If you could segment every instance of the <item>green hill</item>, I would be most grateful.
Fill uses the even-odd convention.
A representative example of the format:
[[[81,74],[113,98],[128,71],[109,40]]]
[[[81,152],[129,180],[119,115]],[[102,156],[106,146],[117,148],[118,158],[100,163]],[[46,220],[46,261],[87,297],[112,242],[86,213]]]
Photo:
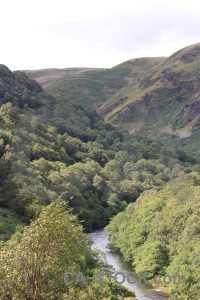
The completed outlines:
[[[110,266],[103,266],[98,253],[90,248],[89,239],[84,232],[105,226],[110,218],[126,207],[126,202],[122,199],[116,199],[110,202],[109,176],[110,172],[119,173],[118,166],[113,166],[113,159],[126,160],[127,154],[123,151],[126,144],[126,134],[106,123],[94,112],[86,112],[82,107],[75,105],[60,97],[56,98],[47,94],[37,82],[29,78],[23,72],[11,72],[5,65],[0,65],[0,276],[1,280],[0,293],[0,299],[93,299],[135,299],[134,293],[113,283],[109,285],[106,280],[102,285],[96,284],[95,280],[86,285],[75,284],[70,286],[64,283],[64,276],[66,271],[71,271],[74,275],[81,271],[86,278],[90,276],[95,278],[95,273],[103,267],[108,269]]]
[[[58,90],[57,96],[49,94],[35,81],[22,72],[12,72],[6,67],[0,64],[0,214],[1,220],[0,237],[4,242],[17,230],[16,234],[7,242],[1,244],[1,261],[0,276],[4,278],[0,294],[21,299],[22,287],[31,288],[30,282],[23,282],[22,264],[28,274],[34,263],[33,257],[43,256],[43,270],[49,270],[46,266],[46,261],[54,275],[52,285],[52,295],[55,294],[54,286],[59,267],[65,268],[66,259],[72,240],[75,250],[83,234],[77,235],[73,223],[66,222],[66,218],[74,219],[78,218],[86,232],[103,227],[110,222],[111,238],[112,243],[119,248],[126,259],[132,262],[137,272],[148,270],[151,276],[186,272],[186,285],[168,287],[173,299],[199,299],[199,224],[200,166],[198,158],[200,144],[199,133],[199,44],[184,49],[167,58],[144,58],[132,60],[108,70],[89,70],[66,75],[54,81],[50,74],[43,74],[49,81],[46,91],[54,85]],[[88,299],[89,294],[102,299],[101,287],[95,289],[91,288],[82,299]],[[79,256],[82,250],[78,247],[78,265],[89,271],[87,262]],[[46,280],[40,278],[43,288],[42,293],[46,291]],[[13,269],[18,273],[19,281],[13,280]],[[69,241],[68,248],[64,249],[66,237],[73,237]],[[93,110],[94,106],[107,122]],[[82,290],[75,298],[82,298]],[[63,83],[63,92],[59,86],[59,82]],[[83,98],[82,90],[88,95]],[[32,252],[34,246],[37,254]],[[92,258],[89,254],[89,265]],[[117,294],[125,292],[117,290]],[[56,242],[59,233],[59,243]],[[53,270],[56,262],[57,269]],[[127,128],[129,132],[120,128]],[[108,298],[112,294],[108,291]],[[70,292],[68,289],[67,300]]]
[[[94,69],[90,68],[69,68],[63,69],[49,68],[51,69],[32,70],[26,70],[25,73],[30,77],[37,80],[40,85],[44,87],[46,87],[55,81],[63,77],[68,77],[74,75],[78,75],[79,73],[86,72]]]
[[[134,80],[130,83],[128,87],[120,91],[117,96],[115,95],[104,104],[101,108],[101,114],[104,115],[105,119],[113,123],[126,125],[131,129],[136,129],[144,124],[152,122],[154,127],[157,125],[171,125],[173,130],[190,124],[189,128],[194,128],[198,126],[194,119],[197,115],[197,111],[195,116],[193,112],[199,104],[190,105],[194,110],[188,109],[188,114],[185,110],[185,105],[191,104],[194,101],[198,100],[200,83],[199,74],[200,50],[200,45],[196,45],[187,47],[175,53],[168,58],[164,59],[161,63],[153,68],[149,68],[144,77],[140,77],[137,82]],[[184,133],[177,133],[177,135],[184,136]],[[161,118],[164,124],[158,123]],[[193,119],[192,123],[189,119]],[[122,102],[118,100],[123,99]],[[151,60],[151,58],[145,60]]]
[[[133,62],[129,61],[110,69],[96,69],[92,70],[78,69],[74,69],[73,73],[70,69],[51,70],[53,69],[33,71],[26,71],[27,75],[42,84],[46,91],[55,96],[64,96],[73,103],[80,104],[84,107],[90,108],[92,107],[97,109],[103,103],[108,99],[119,92],[122,88],[127,87],[132,79],[142,75],[149,68],[159,63],[164,59],[160,58],[156,58],[143,65],[143,59],[140,64],[135,66]]]
[[[70,76],[63,76],[57,80],[52,81],[45,89],[51,94],[56,95],[62,95],[72,102],[80,104],[84,107],[95,108],[106,122],[116,125],[128,130],[133,135],[148,136],[151,138],[157,137],[170,148],[173,144],[182,149],[189,155],[197,158],[200,154],[199,152],[200,142],[199,136],[200,120],[200,73],[199,69],[200,61],[200,44],[195,44],[178,51],[167,58],[141,58],[130,60],[110,69],[86,71],[88,72],[75,73]],[[34,79],[38,80],[37,75]]]
[[[19,215],[22,222],[27,223],[41,211],[42,207],[57,199],[69,201],[74,213],[78,215],[86,230],[90,230],[104,226],[113,214],[124,208],[125,203],[119,200],[117,209],[113,212],[113,207],[109,208],[108,198],[110,193],[108,187],[103,202],[101,199],[106,188],[107,175],[102,172],[105,166],[114,156],[125,147],[120,143],[125,140],[125,135],[119,130],[104,122],[95,112],[87,112],[81,107],[70,103],[61,97],[55,98],[47,94],[37,82],[28,78],[23,72],[12,72],[6,67],[0,64],[0,208],[9,209],[8,214],[12,212]],[[7,228],[7,223],[2,221],[0,234],[5,234],[6,239],[14,229],[15,221],[13,216],[13,228]]]
[[[104,122],[102,118],[93,111],[87,112],[80,106],[68,102],[65,98],[52,96],[46,93],[37,82],[29,78],[22,72],[12,72],[6,67],[0,64],[0,196],[0,207],[8,209],[19,215],[22,222],[29,223],[31,219],[38,215],[42,208],[57,199],[69,201],[69,205],[83,223],[85,230],[90,231],[97,228],[101,228],[107,224],[110,218],[126,207],[127,203],[134,202],[145,189],[155,185],[162,185],[169,180],[170,176],[162,176],[163,172],[169,173],[168,167],[172,170],[176,164],[192,163],[192,159],[178,149],[172,149],[166,153],[165,145],[156,140],[135,138],[122,130]],[[142,177],[137,179],[137,185],[133,185],[129,178],[129,170],[136,161],[152,159],[157,163],[157,159],[160,159],[161,167],[156,172],[158,178],[147,183],[148,178],[152,176],[151,167]]]
[[[200,74],[199,70],[200,58],[200,44],[187,47],[177,52],[152,69],[145,76],[136,83],[133,81],[128,88],[121,90],[117,96],[115,95],[104,104],[100,109],[101,114],[107,122],[121,126],[127,129],[133,134],[139,134],[142,136],[157,136],[163,142],[170,147],[175,145],[184,149],[191,156],[199,156],[199,151],[200,103]],[[119,99],[125,99],[122,101]]]

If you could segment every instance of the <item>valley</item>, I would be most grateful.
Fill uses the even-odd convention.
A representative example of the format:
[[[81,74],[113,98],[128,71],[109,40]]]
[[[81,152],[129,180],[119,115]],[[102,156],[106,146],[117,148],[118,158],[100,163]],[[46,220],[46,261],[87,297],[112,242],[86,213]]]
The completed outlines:
[[[163,299],[162,295],[157,295],[148,289],[158,288],[172,300],[199,299],[200,281],[200,221],[200,51],[200,43],[182,49],[167,57],[148,57],[131,59],[110,69],[96,68],[85,68],[47,69],[12,72],[6,65],[0,65],[0,253],[1,299],[43,299],[80,300],[95,299],[99,300],[146,299]],[[124,261],[119,267],[127,266],[137,272],[148,272],[149,284],[154,276],[159,275],[162,279],[162,286],[134,287],[130,290],[123,286],[105,281],[102,287],[92,280],[88,286],[76,285],[66,286],[62,277],[67,270],[73,273],[82,272],[90,278],[99,270],[109,270],[115,256]],[[101,249],[107,251],[107,246],[114,251],[109,257],[108,264],[100,259],[102,253],[92,248],[88,234],[94,237],[97,232],[103,232]],[[166,274],[183,274],[186,278],[186,284],[166,284],[163,279]],[[103,228],[109,232],[109,243],[106,235]]]
[[[200,112],[199,107],[200,93],[199,95],[200,79],[199,67],[200,65],[200,45],[196,44],[184,48],[167,57],[161,57],[155,58],[148,57],[133,59],[118,65],[110,69],[88,71],[68,76],[62,75],[63,70],[57,70],[61,77],[58,79],[52,77],[51,82],[48,86],[44,87],[46,91],[54,95],[65,97],[74,103],[96,110],[104,119],[107,122],[121,127],[135,135],[148,136],[151,138],[158,135],[160,140],[169,145],[169,148],[176,143],[177,147],[181,147],[191,156],[197,158],[199,154],[199,117]],[[34,79],[40,81],[40,75],[35,70]],[[189,136],[191,145],[189,150],[187,146]],[[50,71],[48,76],[51,77]]]

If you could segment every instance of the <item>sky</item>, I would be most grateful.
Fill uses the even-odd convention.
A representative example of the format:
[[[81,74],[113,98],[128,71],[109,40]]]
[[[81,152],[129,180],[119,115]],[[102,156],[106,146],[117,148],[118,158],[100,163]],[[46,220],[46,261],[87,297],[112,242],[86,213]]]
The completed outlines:
[[[12,70],[25,70],[30,69],[82,67],[91,67],[110,68],[124,61],[138,57],[151,56],[169,56],[174,52],[186,46],[200,42],[200,0],[194,0],[105,0],[5,0],[0,0],[0,35],[1,39],[0,52],[0,63],[6,65]]]

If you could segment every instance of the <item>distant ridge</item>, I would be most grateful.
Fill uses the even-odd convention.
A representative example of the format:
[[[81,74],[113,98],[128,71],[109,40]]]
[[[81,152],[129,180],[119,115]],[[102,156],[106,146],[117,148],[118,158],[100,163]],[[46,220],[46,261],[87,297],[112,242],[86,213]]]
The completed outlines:
[[[63,96],[73,103],[79,104],[90,109],[96,109],[101,116],[109,123],[128,129],[131,134],[139,134],[143,136],[158,136],[164,141],[168,143],[177,143],[192,153],[197,152],[199,146],[198,137],[200,129],[200,44],[194,44],[177,51],[169,57],[148,57],[132,59],[122,63],[110,69],[98,69],[88,70],[78,69],[73,72],[67,71],[69,69],[52,71],[46,70],[34,71],[35,73],[28,71],[27,74],[35,79],[43,85],[49,94]],[[49,78],[48,85],[42,83],[41,76],[41,72],[46,72],[46,76]],[[187,147],[187,139],[190,139],[194,147]]]

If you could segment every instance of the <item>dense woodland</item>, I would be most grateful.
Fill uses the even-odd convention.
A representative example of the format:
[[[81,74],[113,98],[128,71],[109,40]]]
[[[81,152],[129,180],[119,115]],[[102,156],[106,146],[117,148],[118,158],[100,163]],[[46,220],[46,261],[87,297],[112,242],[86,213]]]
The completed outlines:
[[[112,220],[108,228],[111,232],[111,243],[120,249],[125,259],[131,261],[136,271],[149,271],[150,275],[183,272],[187,277],[187,286],[178,286],[172,291],[173,299],[197,299],[199,287],[200,235],[199,213],[200,209],[199,205],[200,165],[180,148],[167,149],[157,138],[151,139],[138,136],[134,137],[122,130],[104,122],[95,111],[85,111],[81,106],[73,104],[63,97],[54,97],[44,92],[40,85],[21,72],[12,72],[1,64],[0,69],[0,212],[1,262],[0,275],[3,279],[3,284],[0,288],[1,299],[120,299],[120,297],[134,297],[126,290],[114,285],[99,286],[92,282],[89,288],[75,287],[69,288],[63,285],[63,271],[68,267],[72,270],[82,269],[91,274],[100,267],[98,260],[93,256],[98,255],[91,251],[85,233],[105,226]],[[32,272],[27,271],[32,267]],[[14,277],[18,276],[17,282]]]
[[[186,279],[186,284],[169,285],[165,285],[170,291],[172,295],[170,299],[199,299],[200,283],[200,276],[199,272],[200,266],[200,220],[199,216],[200,208],[200,204],[199,200],[200,194],[200,185],[199,166],[197,170],[186,174],[183,170],[179,170],[179,174],[176,179],[170,181],[165,185],[161,187],[154,187],[151,191],[146,191],[138,198],[136,202],[129,205],[124,212],[120,212],[111,222],[107,227],[111,232],[111,243],[119,248],[125,260],[131,261],[136,272],[148,272],[149,279],[153,278],[157,273],[162,276],[166,275],[184,275]]]

